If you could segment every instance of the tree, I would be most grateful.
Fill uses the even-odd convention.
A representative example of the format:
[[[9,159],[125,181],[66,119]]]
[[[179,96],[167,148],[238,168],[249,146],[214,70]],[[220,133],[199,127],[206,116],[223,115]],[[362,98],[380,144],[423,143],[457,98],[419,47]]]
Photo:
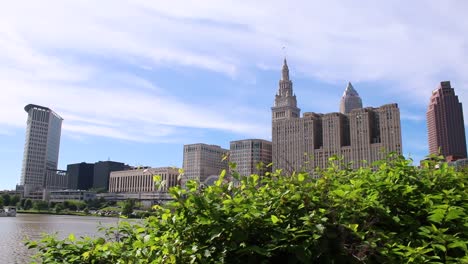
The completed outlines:
[[[25,198],[21,198],[20,203],[20,207],[23,208],[25,207],[25,203],[26,199]]]
[[[3,205],[5,206],[9,206],[10,204],[10,195],[8,194],[2,194],[2,196],[1,196],[3,200]]]
[[[64,205],[61,203],[56,203],[54,208],[55,212],[56,213],[58,214],[59,213],[64,209]]]
[[[3,208],[4,204],[3,196],[2,198],[0,195],[0,208]]]
[[[122,215],[127,216],[127,217],[131,215],[133,212],[133,211],[135,204],[135,200],[133,199],[129,199],[127,200],[126,200],[123,206],[122,211]]]
[[[63,202],[63,204],[65,208],[71,211],[75,211],[77,210],[77,206],[76,205],[73,201],[67,200]]]
[[[10,205],[14,206],[18,206],[17,205],[20,200],[20,196],[18,195],[11,195],[13,196],[9,196],[11,197],[10,204]]]
[[[122,222],[119,226],[108,229],[105,236],[76,241],[74,235],[62,241],[50,235],[38,242],[30,241],[28,247],[36,247],[39,253],[36,257],[45,263],[57,262],[76,263],[287,263],[463,263],[468,262],[468,191],[468,175],[456,171],[442,162],[436,167],[432,161],[425,162],[421,168],[412,166],[412,161],[393,155],[386,160],[357,170],[343,169],[332,159],[329,167],[324,170],[318,170],[312,175],[301,172],[283,176],[280,171],[240,178],[236,171],[230,174],[241,183],[238,187],[224,179],[226,172],[222,173],[214,185],[203,188],[195,181],[188,181],[185,189],[175,187],[168,190],[175,201],[155,207],[155,215],[146,219],[141,225]]]
[[[87,207],[90,209],[96,210],[101,208],[104,207],[105,207],[106,203],[105,199],[101,197],[98,199],[92,199],[85,201]]]
[[[24,208],[26,210],[27,210],[31,209],[33,204],[31,200],[32,199],[26,199],[24,203],[23,209]]]
[[[33,202],[33,209],[40,211],[44,211],[49,209],[49,206],[47,201],[38,200]]]

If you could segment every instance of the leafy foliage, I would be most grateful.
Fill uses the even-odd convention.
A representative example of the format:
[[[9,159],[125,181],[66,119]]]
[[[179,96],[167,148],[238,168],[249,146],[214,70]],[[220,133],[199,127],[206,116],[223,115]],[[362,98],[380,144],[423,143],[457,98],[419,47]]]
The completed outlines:
[[[49,205],[48,202],[40,200],[36,201],[34,201],[33,204],[32,208],[39,211],[44,211],[49,209]]]
[[[169,190],[175,201],[163,206],[155,206],[155,215],[148,218],[140,225],[131,225],[124,222],[107,230],[105,237],[76,239],[72,234],[68,239],[59,240],[52,236],[45,237],[40,241],[28,241],[29,247],[39,249],[38,260],[49,263],[264,263],[468,263],[468,196],[466,191],[467,177],[466,173],[457,172],[442,162],[436,167],[434,161],[428,161],[420,168],[410,166],[412,161],[393,155],[369,168],[361,168],[357,170],[341,169],[336,159],[331,161],[329,168],[309,174],[303,172],[285,176],[280,171],[247,177],[239,177],[239,173],[233,172],[232,177],[241,182],[237,187],[223,172],[214,185],[202,189],[197,182],[189,181],[185,189],[176,187]]]
[[[31,199],[26,199],[23,206],[24,209],[27,210],[31,209],[33,205],[33,203]]]

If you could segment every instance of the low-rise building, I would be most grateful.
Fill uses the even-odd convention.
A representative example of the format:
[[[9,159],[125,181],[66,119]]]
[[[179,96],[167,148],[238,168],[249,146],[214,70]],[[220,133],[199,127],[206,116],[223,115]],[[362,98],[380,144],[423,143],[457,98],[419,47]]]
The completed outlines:
[[[62,202],[72,200],[84,201],[91,200],[96,198],[96,194],[97,193],[88,191],[80,190],[55,190],[57,191],[52,191],[48,192],[48,201],[53,202]]]
[[[448,165],[453,166],[458,170],[462,170],[468,168],[468,159],[459,159],[455,161],[448,162]]]
[[[166,192],[171,187],[178,185],[179,168],[170,167],[162,167],[160,168],[141,168],[119,171],[114,171],[110,173],[109,184],[109,193],[128,193],[151,192]],[[163,184],[158,189],[155,184],[153,176],[160,175]]]

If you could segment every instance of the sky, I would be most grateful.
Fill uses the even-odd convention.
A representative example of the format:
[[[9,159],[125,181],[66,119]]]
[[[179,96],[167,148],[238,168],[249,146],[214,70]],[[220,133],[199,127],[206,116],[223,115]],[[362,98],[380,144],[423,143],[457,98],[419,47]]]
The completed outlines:
[[[428,153],[425,113],[431,93],[441,81],[450,80],[461,102],[468,105],[468,21],[466,17],[468,2],[463,0],[367,1],[330,0],[326,1],[248,1],[190,0],[178,1],[108,0],[8,1],[0,0],[0,105],[0,189],[13,189],[20,179],[27,115],[23,107],[30,103],[47,106],[64,118],[60,148],[59,169],[66,169],[67,164],[113,160],[136,166],[182,166],[183,145],[200,142],[229,148],[229,141],[248,138],[261,138],[271,140],[271,110],[280,77],[283,58],[287,57],[298,105],[305,112],[338,112],[341,96],[349,80],[359,93],[365,106],[377,107],[389,103],[398,103],[400,109],[404,155],[418,162]]]

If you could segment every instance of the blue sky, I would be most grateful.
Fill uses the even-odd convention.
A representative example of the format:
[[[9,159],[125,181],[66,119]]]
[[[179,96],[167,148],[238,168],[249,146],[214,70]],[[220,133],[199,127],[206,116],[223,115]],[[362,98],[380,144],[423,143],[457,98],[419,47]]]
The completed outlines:
[[[3,109],[0,113],[0,189],[11,189],[19,182],[27,115],[23,108],[28,102],[50,107],[64,118],[59,163],[63,169],[69,164],[83,161],[92,162],[111,159],[132,165],[181,166],[183,144],[202,142],[228,147],[230,139],[257,138],[271,139],[270,109],[277,88],[283,56],[287,56],[299,106],[303,111],[324,112],[338,111],[340,98],[348,81],[352,82],[367,107],[397,102],[401,111],[404,154],[418,161],[427,154],[425,113],[431,92],[441,81],[450,80],[462,103],[468,102],[468,21],[466,17],[467,1],[296,1],[292,3],[285,1],[105,1],[11,1],[3,3],[0,12],[0,103]]]

